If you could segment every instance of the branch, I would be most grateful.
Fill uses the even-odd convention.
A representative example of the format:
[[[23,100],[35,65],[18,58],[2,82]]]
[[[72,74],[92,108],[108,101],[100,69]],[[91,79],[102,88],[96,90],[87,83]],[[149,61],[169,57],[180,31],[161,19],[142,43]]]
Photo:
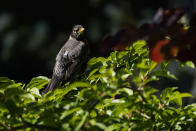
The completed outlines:
[[[140,87],[141,88],[137,87],[137,85],[133,82],[131,77],[129,77],[128,79],[128,83],[129,82],[131,86],[127,86],[128,88],[133,89],[133,90],[138,92],[140,96],[145,103],[149,103],[148,102],[144,96],[143,95],[140,89],[142,88]]]
[[[147,105],[148,103],[148,101],[147,100],[142,93],[140,89],[143,89],[140,87],[141,88],[137,87],[137,85],[133,82],[131,77],[129,77],[128,80],[131,86],[128,86],[128,88],[133,89],[133,90],[138,92],[140,97],[142,98],[142,102],[143,100]],[[152,121],[155,121],[155,117],[151,112],[151,117],[150,117]],[[149,73],[148,72],[146,76],[145,77],[145,81],[149,75]],[[142,82],[142,84],[140,86],[144,84]],[[142,113],[141,116],[143,116]],[[143,80],[143,82],[144,82],[144,81]],[[146,117],[145,116],[145,118],[146,118]]]

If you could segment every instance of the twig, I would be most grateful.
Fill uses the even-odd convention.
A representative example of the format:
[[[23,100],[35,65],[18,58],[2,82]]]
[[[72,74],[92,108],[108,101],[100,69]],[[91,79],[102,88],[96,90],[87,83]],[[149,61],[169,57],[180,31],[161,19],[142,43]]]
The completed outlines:
[[[128,80],[131,85],[132,86],[128,86],[128,88],[133,89],[133,90],[138,92],[140,97],[142,98],[142,102],[143,100],[147,105],[148,103],[148,101],[147,100],[142,93],[140,89],[143,89],[140,87],[141,88],[137,87],[137,85],[133,82],[131,77],[130,76]],[[150,117],[152,121],[155,121],[155,117],[151,112],[151,117]],[[150,75],[149,74],[148,72],[147,75],[146,75],[144,80],[140,86],[143,85],[143,82],[146,82],[144,81],[148,79],[146,78]],[[143,116],[141,113],[140,114]],[[146,117],[145,116],[145,118],[146,118]]]
[[[129,77],[128,80],[131,85],[132,86],[127,86],[128,88],[133,89],[133,90],[138,92],[140,96],[145,103],[148,103],[146,99],[143,95],[141,91],[142,90],[138,90],[142,88],[140,87],[141,88],[137,87],[137,85],[133,82],[131,77]]]
[[[138,111],[139,114],[145,118],[149,120],[151,119],[151,117],[143,113]]]

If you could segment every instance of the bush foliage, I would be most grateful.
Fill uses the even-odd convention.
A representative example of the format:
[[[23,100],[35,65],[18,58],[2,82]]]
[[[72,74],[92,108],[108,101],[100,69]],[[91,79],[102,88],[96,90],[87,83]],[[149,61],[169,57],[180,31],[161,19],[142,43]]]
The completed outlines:
[[[27,84],[20,83],[5,77],[0,77],[0,130],[66,130],[68,131],[73,130],[77,131],[82,130],[93,130],[91,131],[102,130],[109,131],[116,130],[125,131],[129,130],[133,131],[144,130],[196,130],[196,104],[192,104],[187,106],[183,106],[182,97],[191,97],[190,93],[180,93],[177,89],[177,87],[167,87],[161,92],[151,86],[150,82],[159,80],[160,77],[166,77],[172,79],[176,79],[176,77],[167,71],[166,68],[168,62],[165,61],[158,65],[149,59],[149,52],[145,41],[138,41],[124,51],[116,52],[118,51],[112,52],[108,58],[101,57],[93,58],[89,61],[85,72],[81,78],[69,84],[69,82],[55,90],[46,94],[42,94],[41,91],[48,83],[49,79],[43,76],[35,77]],[[184,66],[194,66],[191,62],[187,62]]]

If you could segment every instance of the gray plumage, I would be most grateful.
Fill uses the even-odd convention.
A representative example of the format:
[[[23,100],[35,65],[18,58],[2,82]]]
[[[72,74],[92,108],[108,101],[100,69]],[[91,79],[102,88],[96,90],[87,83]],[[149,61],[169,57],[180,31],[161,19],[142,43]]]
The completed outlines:
[[[86,56],[87,48],[85,43],[81,41],[77,40],[80,34],[76,34],[76,36],[74,36],[75,31],[77,31],[76,33],[80,33],[79,31],[82,27],[83,30],[83,27],[78,25],[76,27],[75,25],[70,36],[68,40],[61,49],[57,55],[56,60],[55,66],[54,66],[52,78],[49,84],[45,90],[44,89],[44,93],[48,93],[46,92],[51,91],[56,88],[57,88],[60,82],[64,80],[67,81],[73,74],[77,73],[78,70],[80,70],[80,67],[83,62],[83,60]],[[80,27],[77,27],[78,26]]]

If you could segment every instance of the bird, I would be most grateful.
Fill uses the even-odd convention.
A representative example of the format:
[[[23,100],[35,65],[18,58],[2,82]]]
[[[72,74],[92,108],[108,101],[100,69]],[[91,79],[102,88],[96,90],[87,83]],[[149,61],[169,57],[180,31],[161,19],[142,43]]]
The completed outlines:
[[[56,61],[53,71],[52,77],[47,87],[44,91],[44,95],[45,94],[49,91],[51,91],[57,88],[59,84],[63,81],[67,81],[81,70],[82,64],[84,64],[85,60],[86,59],[89,52],[88,50],[89,50],[87,42],[81,39],[85,29],[82,25],[75,25],[74,27],[73,25],[72,31],[70,34],[69,38],[62,47],[56,57]]]

